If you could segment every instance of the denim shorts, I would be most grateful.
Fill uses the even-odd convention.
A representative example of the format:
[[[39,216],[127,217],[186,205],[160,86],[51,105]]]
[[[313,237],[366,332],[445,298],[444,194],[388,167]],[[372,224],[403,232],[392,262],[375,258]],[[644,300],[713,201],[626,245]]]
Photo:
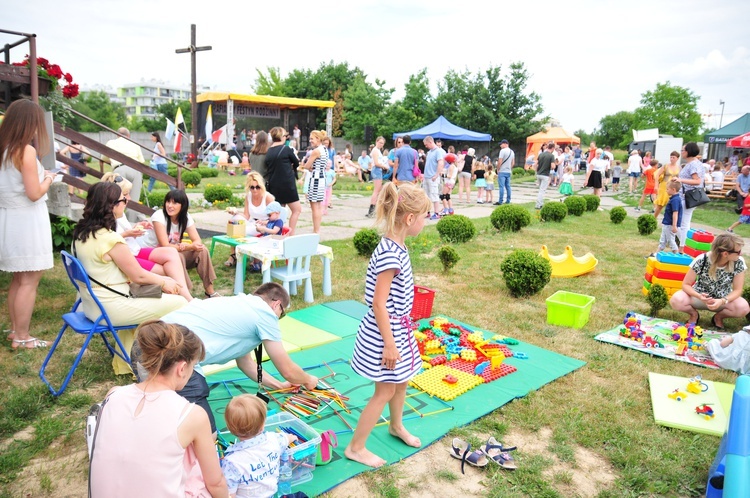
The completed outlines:
[[[628,174],[629,177],[638,178],[642,175],[641,174],[640,172],[632,172]]]

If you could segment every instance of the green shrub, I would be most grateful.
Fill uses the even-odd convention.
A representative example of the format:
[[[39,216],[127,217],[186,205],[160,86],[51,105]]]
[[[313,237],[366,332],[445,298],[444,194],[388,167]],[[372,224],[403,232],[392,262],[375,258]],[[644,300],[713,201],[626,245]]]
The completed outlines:
[[[167,168],[167,174],[175,178],[177,177],[177,166],[175,166],[171,164],[169,164]]]
[[[200,167],[195,170],[199,173],[202,178],[211,178],[218,177],[219,173],[218,169],[206,167]]]
[[[587,203],[585,199],[581,196],[572,196],[565,198],[564,203],[567,206],[569,214],[577,216],[581,216],[585,212],[587,208]]]
[[[646,298],[647,301],[650,306],[650,316],[656,317],[659,311],[660,310],[667,306],[669,301],[667,293],[664,287],[659,284],[652,284]]]
[[[50,219],[52,235],[53,250],[58,251],[63,250],[70,251],[73,238],[73,231],[77,223],[67,218],[50,214]]]
[[[550,262],[535,252],[530,250],[515,250],[503,260],[500,267],[502,272],[505,283],[512,296],[517,297],[524,297],[534,295],[540,291],[549,283],[552,271]]]
[[[613,208],[610,212],[610,219],[612,223],[617,224],[622,223],[627,216],[626,210],[622,207],[617,206]]]
[[[657,227],[657,221],[654,215],[650,214],[642,214],[637,220],[637,225],[639,233],[646,236],[649,235],[655,231]]]
[[[468,217],[461,215],[453,215],[442,218],[437,224],[436,228],[442,240],[452,243],[461,243],[469,241],[477,235],[477,230],[474,224]]]
[[[187,188],[187,186],[192,186],[194,187],[199,185],[202,178],[200,173],[197,171],[186,170],[182,172],[182,176],[181,178]]]
[[[147,194],[148,200],[148,205],[153,208],[163,207],[165,197],[167,192],[160,191],[162,192],[156,191]],[[147,191],[144,188],[143,191]]]
[[[437,255],[441,262],[443,266],[444,271],[446,272],[455,266],[460,259],[460,257],[456,250],[450,246],[446,245],[441,247],[438,251]]]
[[[530,225],[531,221],[531,216],[528,210],[521,206],[510,204],[505,204],[494,209],[490,217],[491,224],[498,230],[503,231],[510,231],[517,232],[522,228]]]
[[[376,230],[369,228],[365,228],[356,232],[353,238],[353,244],[358,254],[362,256],[370,256],[378,245],[381,239],[381,237]]]
[[[532,169],[527,169],[529,170],[525,170],[526,175],[529,176],[535,176],[536,174],[536,170]]]
[[[230,199],[233,195],[232,188],[222,185],[210,185],[210,184],[205,187],[204,192],[204,197],[207,202],[212,203],[226,201]]]
[[[599,208],[600,202],[600,198],[597,196],[592,194],[588,194],[583,196],[583,197],[586,202],[586,210],[590,212],[595,212]]]
[[[555,202],[549,202],[544,204],[540,212],[540,220],[545,221],[560,222],[567,216],[568,212],[567,206],[563,203]]]
[[[525,176],[526,173],[523,167],[514,167],[511,172],[512,177],[520,177]]]

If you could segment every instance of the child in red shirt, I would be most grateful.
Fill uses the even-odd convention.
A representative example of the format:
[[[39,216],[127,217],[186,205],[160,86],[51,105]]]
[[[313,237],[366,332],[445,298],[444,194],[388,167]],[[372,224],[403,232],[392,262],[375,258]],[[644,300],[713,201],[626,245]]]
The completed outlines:
[[[636,211],[640,211],[643,205],[645,197],[648,196],[653,205],[653,195],[657,193],[658,186],[656,184],[655,174],[659,166],[658,160],[652,159],[650,163],[646,167],[643,172],[643,175],[645,179],[645,185],[638,207],[635,208]],[[651,208],[651,213],[653,213],[655,209]]]

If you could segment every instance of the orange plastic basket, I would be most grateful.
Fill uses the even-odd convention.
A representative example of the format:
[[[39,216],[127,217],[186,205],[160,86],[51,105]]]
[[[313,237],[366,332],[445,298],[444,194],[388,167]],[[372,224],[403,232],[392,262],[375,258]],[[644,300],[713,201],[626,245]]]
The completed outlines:
[[[413,307],[410,315],[413,321],[425,318],[429,318],[432,314],[432,310],[435,294],[435,290],[420,286],[414,286],[414,296]]]

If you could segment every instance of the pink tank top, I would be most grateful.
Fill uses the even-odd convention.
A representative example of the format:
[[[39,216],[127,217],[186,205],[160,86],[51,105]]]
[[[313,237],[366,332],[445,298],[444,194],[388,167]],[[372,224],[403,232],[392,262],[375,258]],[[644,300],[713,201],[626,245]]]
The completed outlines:
[[[146,394],[141,412],[136,416],[136,409],[144,398],[144,393],[135,384],[119,388],[112,393],[100,416],[91,469],[91,482],[92,496],[120,497],[147,496],[151,498],[185,497],[185,485],[192,466],[192,459],[187,449],[181,447],[176,430],[194,406],[174,391],[169,390]]]

